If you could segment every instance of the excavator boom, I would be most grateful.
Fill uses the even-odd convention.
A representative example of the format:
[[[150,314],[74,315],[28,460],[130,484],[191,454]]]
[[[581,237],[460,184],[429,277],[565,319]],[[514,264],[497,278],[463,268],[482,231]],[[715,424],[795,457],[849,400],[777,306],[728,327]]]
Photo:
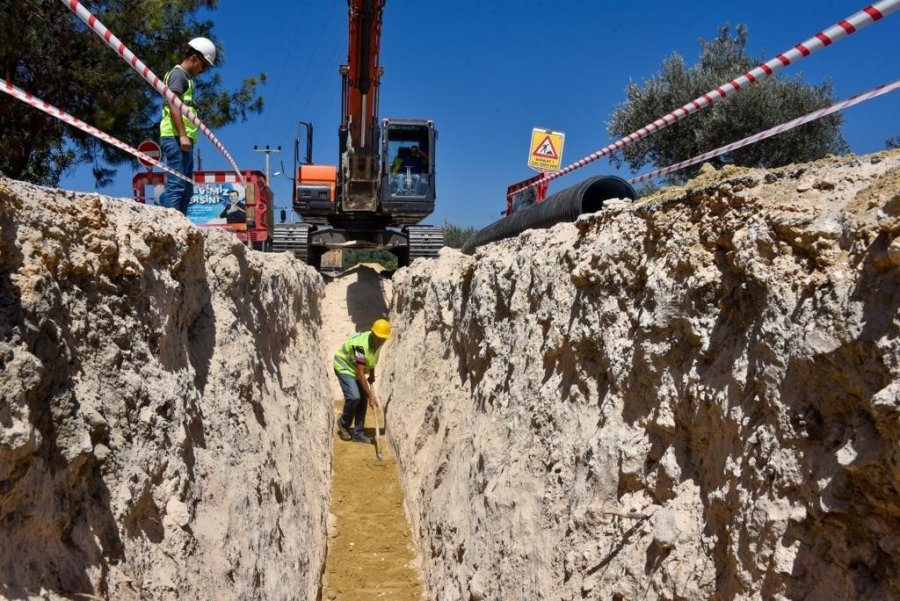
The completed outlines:
[[[339,165],[333,166],[304,164],[298,167],[293,206],[303,219],[282,246],[293,249],[310,264],[318,266],[322,255],[329,249],[359,248],[388,250],[398,256],[398,264],[403,265],[418,257],[434,257],[443,244],[442,229],[417,225],[434,211],[435,189],[435,145],[437,134],[432,121],[411,119],[379,119],[379,88],[383,71],[379,63],[382,21],[386,0],[348,0],[349,36],[347,63],[340,67],[342,82],[341,120],[339,128]],[[412,81],[406,86],[412,89],[416,83]]]
[[[342,119],[339,132],[341,160],[341,173],[338,187],[344,210],[353,211],[357,210],[376,211],[378,172],[378,94],[382,71],[379,65],[381,26],[385,0],[348,0],[349,33],[348,62],[340,67],[343,81],[342,106]]]

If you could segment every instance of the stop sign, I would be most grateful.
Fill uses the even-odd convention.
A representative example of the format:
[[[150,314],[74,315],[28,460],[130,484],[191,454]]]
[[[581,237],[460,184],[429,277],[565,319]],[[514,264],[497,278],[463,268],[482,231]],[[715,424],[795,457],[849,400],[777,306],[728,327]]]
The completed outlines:
[[[137,145],[137,150],[158,161],[161,156],[161,149],[158,143],[152,140],[146,140]],[[150,170],[152,170],[153,164],[139,157],[139,162]]]

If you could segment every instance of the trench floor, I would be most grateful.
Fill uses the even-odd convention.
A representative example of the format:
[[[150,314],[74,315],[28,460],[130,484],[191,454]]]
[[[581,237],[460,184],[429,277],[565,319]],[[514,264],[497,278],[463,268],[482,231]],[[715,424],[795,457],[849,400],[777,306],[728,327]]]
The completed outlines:
[[[334,435],[334,446],[331,514],[335,517],[329,537],[325,571],[324,599],[339,601],[385,600],[418,601],[423,597],[408,521],[404,510],[396,463],[382,434],[383,461],[377,461],[375,446],[343,441]],[[371,409],[366,416],[367,434],[374,438],[374,420]],[[339,416],[343,403],[342,399],[335,402],[335,419]]]

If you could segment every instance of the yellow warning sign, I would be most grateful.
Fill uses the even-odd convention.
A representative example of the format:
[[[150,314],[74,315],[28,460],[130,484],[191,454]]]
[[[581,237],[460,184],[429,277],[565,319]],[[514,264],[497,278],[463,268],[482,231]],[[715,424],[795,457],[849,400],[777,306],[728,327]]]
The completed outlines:
[[[558,170],[561,165],[565,133],[538,128],[533,128],[528,163],[528,167],[541,172]]]

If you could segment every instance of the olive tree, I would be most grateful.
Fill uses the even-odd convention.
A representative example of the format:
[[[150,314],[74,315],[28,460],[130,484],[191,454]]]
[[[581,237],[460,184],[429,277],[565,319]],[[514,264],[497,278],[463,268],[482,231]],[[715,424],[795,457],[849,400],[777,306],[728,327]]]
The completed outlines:
[[[646,165],[663,167],[695,156],[834,103],[833,90],[828,82],[815,86],[807,83],[799,76],[771,76],[735,94],[625,148],[610,160],[617,166],[627,163],[634,172]],[[739,24],[732,36],[726,23],[713,40],[700,39],[701,53],[696,65],[688,66],[682,56],[674,54],[663,61],[661,71],[639,85],[631,82],[626,89],[627,100],[615,107],[607,123],[608,134],[616,138],[624,137],[688,102],[749,71],[764,60],[751,57],[746,52],[747,28]],[[710,160],[714,165],[732,164],[755,167],[771,167],[817,159],[827,155],[844,153],[849,149],[841,134],[842,114],[836,113],[760,142]],[[698,166],[670,174],[669,181],[682,182],[697,173]]]

